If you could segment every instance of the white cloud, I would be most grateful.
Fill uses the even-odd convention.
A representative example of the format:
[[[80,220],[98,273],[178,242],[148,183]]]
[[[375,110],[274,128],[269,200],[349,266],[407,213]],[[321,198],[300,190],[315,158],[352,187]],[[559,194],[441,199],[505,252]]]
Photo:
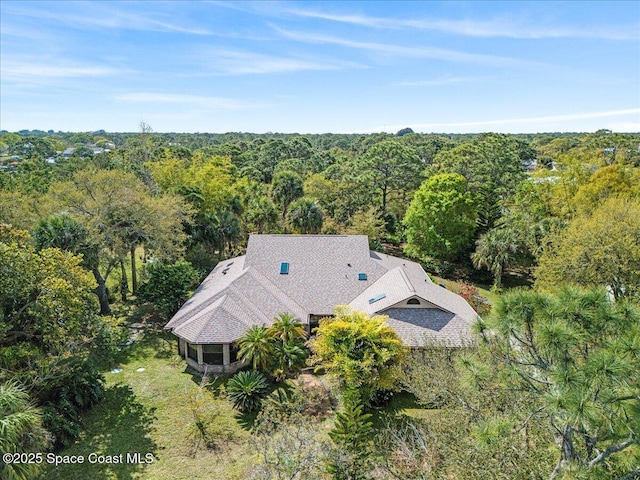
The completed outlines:
[[[544,64],[522,60],[514,58],[491,55],[477,54],[426,46],[420,47],[410,47],[372,42],[361,42],[327,35],[290,31],[271,25],[274,29],[284,37],[296,41],[317,44],[331,44],[356,49],[368,51],[378,56],[421,58],[430,58],[456,62],[500,66],[543,66]]]
[[[25,63],[3,63],[2,70],[3,77],[15,80],[23,79],[83,77],[100,77],[114,75],[121,72],[114,68],[102,66],[76,65],[50,65],[42,64],[35,62]]]
[[[406,87],[417,87],[440,86],[444,86],[462,83],[476,82],[481,79],[477,77],[462,77],[448,76],[444,76],[439,78],[427,80],[413,81],[403,81],[394,83],[393,86]]]
[[[7,13],[15,15],[39,19],[51,20],[69,27],[89,30],[95,27],[101,28],[185,33],[195,35],[211,35],[215,33],[205,29],[192,26],[181,25],[177,23],[157,19],[133,12],[130,8],[126,11],[106,7],[105,5],[98,2],[92,2],[83,6],[89,6],[90,11],[86,10],[77,14],[47,10],[43,8],[17,8],[7,9]]]
[[[632,115],[640,115],[640,108],[631,108],[633,109],[616,110],[610,111],[557,115],[537,117],[530,117],[480,121],[457,122],[447,123],[425,123],[405,125],[387,125],[370,129],[366,132],[396,131],[407,126],[417,131],[423,131],[437,129],[441,129],[441,131],[452,131],[446,129],[456,129],[468,127],[488,127],[507,126],[515,124],[526,124],[530,125],[572,122],[597,118],[618,117]],[[629,131],[626,127],[632,127],[637,122],[625,122],[620,125],[625,126],[625,131]]]
[[[258,108],[266,106],[266,104],[253,103],[246,101],[228,98],[182,94],[154,93],[149,92],[132,93],[124,94],[114,96],[117,101],[129,102],[163,104],[196,105],[203,108],[227,110],[238,110]]]
[[[408,28],[475,37],[501,37],[521,39],[562,38],[593,38],[607,40],[636,40],[640,38],[640,28],[639,24],[604,28],[599,26],[593,27],[581,26],[579,28],[549,25],[539,19],[524,21],[513,18],[497,18],[488,20],[478,19],[466,19],[456,20],[429,18],[408,19],[396,18],[385,18],[354,14],[350,15],[333,14],[319,11],[299,9],[288,9],[289,13],[300,17],[317,19],[381,29],[404,29]]]
[[[304,58],[274,56],[248,52],[228,50],[210,50],[208,53],[204,52],[198,55],[197,61],[202,63],[203,58],[209,60],[207,66],[215,71],[226,74],[260,74],[322,70],[338,70],[346,68],[363,68],[357,63],[331,60],[323,60]]]

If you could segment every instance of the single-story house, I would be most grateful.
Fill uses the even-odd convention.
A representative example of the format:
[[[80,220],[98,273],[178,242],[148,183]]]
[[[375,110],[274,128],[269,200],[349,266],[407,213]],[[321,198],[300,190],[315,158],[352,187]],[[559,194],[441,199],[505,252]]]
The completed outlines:
[[[207,277],[192,296],[164,327],[178,337],[178,351],[194,369],[219,373],[233,372],[241,366],[235,343],[250,326],[270,325],[277,314],[287,312],[297,316],[310,332],[318,325],[320,319],[332,315],[335,306],[345,304],[368,313],[389,315],[387,321],[407,346],[419,348],[431,341],[439,341],[451,346],[461,346],[472,341],[471,327],[476,319],[476,312],[462,297],[433,282],[418,263],[370,250],[367,235],[250,235],[245,255],[220,262]]]

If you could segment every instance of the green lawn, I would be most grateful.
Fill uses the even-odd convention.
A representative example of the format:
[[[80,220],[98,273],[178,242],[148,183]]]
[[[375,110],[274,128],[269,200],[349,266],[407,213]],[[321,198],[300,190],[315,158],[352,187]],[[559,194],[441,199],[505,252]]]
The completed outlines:
[[[124,464],[89,463],[48,467],[43,477],[47,479],[118,479],[174,479],[215,478],[241,479],[245,470],[251,463],[251,456],[246,454],[246,441],[250,434],[241,425],[229,403],[225,401],[215,401],[219,414],[217,425],[226,438],[220,441],[216,449],[209,450],[202,445],[196,450],[193,432],[193,417],[190,407],[190,395],[197,391],[201,378],[186,371],[184,362],[176,358],[175,340],[163,333],[153,333],[146,336],[129,349],[120,366],[123,370],[119,373],[106,373],[107,383],[105,399],[84,418],[85,430],[74,444],[57,455],[83,455],[87,460],[90,453],[115,456],[123,453]],[[126,453],[153,454],[153,462],[148,464],[126,463]]]
[[[215,440],[213,448],[206,448],[197,438],[192,407],[192,398],[199,390],[201,377],[186,368],[184,360],[178,357],[175,337],[161,330],[162,321],[153,315],[152,309],[132,307],[115,312],[132,324],[144,324],[144,332],[133,345],[123,350],[118,366],[123,370],[117,373],[106,371],[106,391],[104,399],[84,417],[84,431],[73,445],[57,454],[63,456],[83,456],[86,463],[48,466],[41,478],[57,480],[80,479],[105,480],[154,479],[158,480],[206,478],[245,479],[257,460],[249,444],[250,432],[254,416],[239,416],[228,400],[217,398],[214,393],[208,393],[201,405]],[[422,409],[409,393],[396,394],[382,409],[374,412],[374,424],[380,426],[385,415],[405,414],[411,417],[428,418],[438,411]],[[123,463],[89,463],[89,454],[106,455],[116,459],[124,459]],[[127,454],[153,454],[151,463],[127,462]],[[325,435],[333,421],[331,416],[319,424],[319,434]],[[216,392],[225,382],[219,379],[206,392]]]

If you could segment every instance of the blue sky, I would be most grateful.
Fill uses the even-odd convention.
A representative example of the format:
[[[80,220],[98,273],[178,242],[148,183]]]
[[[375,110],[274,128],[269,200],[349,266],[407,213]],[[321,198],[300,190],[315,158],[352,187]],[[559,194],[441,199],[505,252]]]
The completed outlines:
[[[496,2],[344,2],[185,2],[117,1],[65,2],[0,0],[0,128],[11,131],[30,129],[73,131],[137,131],[142,120],[159,132],[256,132],[317,133],[394,132],[407,126],[421,132],[503,132],[594,131],[603,127],[619,132],[640,131],[640,1]]]

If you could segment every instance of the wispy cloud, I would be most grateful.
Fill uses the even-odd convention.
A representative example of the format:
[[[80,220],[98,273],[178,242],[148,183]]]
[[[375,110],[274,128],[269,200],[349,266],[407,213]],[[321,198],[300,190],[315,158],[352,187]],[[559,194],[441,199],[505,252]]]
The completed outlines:
[[[514,58],[491,55],[470,53],[454,50],[426,46],[420,47],[411,47],[373,42],[365,42],[347,39],[334,36],[287,30],[271,24],[272,28],[284,37],[296,41],[317,44],[332,44],[349,48],[368,51],[378,56],[420,58],[429,58],[455,62],[472,63],[496,66],[544,66],[540,63],[522,60]]]
[[[362,65],[352,62],[299,57],[290,57],[260,54],[252,52],[232,50],[219,50],[215,49],[199,54],[196,60],[202,63],[204,59],[204,66],[209,68],[218,73],[235,75],[246,74],[260,74],[281,73],[303,71],[336,70],[347,68],[362,68]]]
[[[411,129],[422,131],[429,129],[454,129],[464,127],[488,127],[504,125],[522,124],[557,123],[598,118],[615,117],[621,117],[640,114],[640,108],[608,111],[557,115],[536,117],[529,117],[494,120],[444,123],[425,123],[408,125]],[[382,127],[378,127],[368,130],[368,132],[395,131],[401,128],[407,127],[407,125],[397,125],[391,126],[387,125]],[[627,122],[628,126],[636,123],[632,123]]]
[[[465,83],[476,82],[481,79],[478,77],[462,77],[448,76],[444,76],[439,78],[426,80],[412,81],[403,81],[394,83],[393,86],[406,87],[419,87],[440,86],[444,86],[456,84]]]
[[[125,11],[106,7],[99,3],[93,2],[89,4],[93,10],[83,13],[71,13],[47,10],[43,8],[8,8],[7,12],[13,15],[45,20],[51,20],[68,27],[83,29],[99,28],[112,29],[119,29],[184,33],[194,35],[215,35],[211,30],[194,26],[181,24],[163,19],[154,18],[150,15],[137,14],[129,9]]]
[[[5,79],[19,80],[55,78],[86,77],[100,77],[118,74],[122,71],[110,67],[91,65],[78,65],[44,64],[36,62],[8,62],[3,62],[2,73]]]
[[[315,10],[297,9],[288,9],[289,14],[301,17],[325,20],[334,22],[380,29],[414,29],[475,37],[502,37],[520,39],[564,38],[591,38],[607,40],[636,40],[640,38],[640,24],[621,25],[614,28],[603,28],[598,26],[588,27],[551,26],[534,18],[531,22],[512,18],[497,18],[488,20],[480,19],[467,19],[457,20],[420,18],[416,19],[386,18],[354,14],[349,15],[329,13]]]
[[[137,92],[133,93],[123,94],[115,96],[115,100],[126,102],[158,104],[196,105],[203,108],[219,110],[242,110],[266,107],[266,103],[254,103],[242,100],[228,98],[187,94],[160,93],[146,92]]]

